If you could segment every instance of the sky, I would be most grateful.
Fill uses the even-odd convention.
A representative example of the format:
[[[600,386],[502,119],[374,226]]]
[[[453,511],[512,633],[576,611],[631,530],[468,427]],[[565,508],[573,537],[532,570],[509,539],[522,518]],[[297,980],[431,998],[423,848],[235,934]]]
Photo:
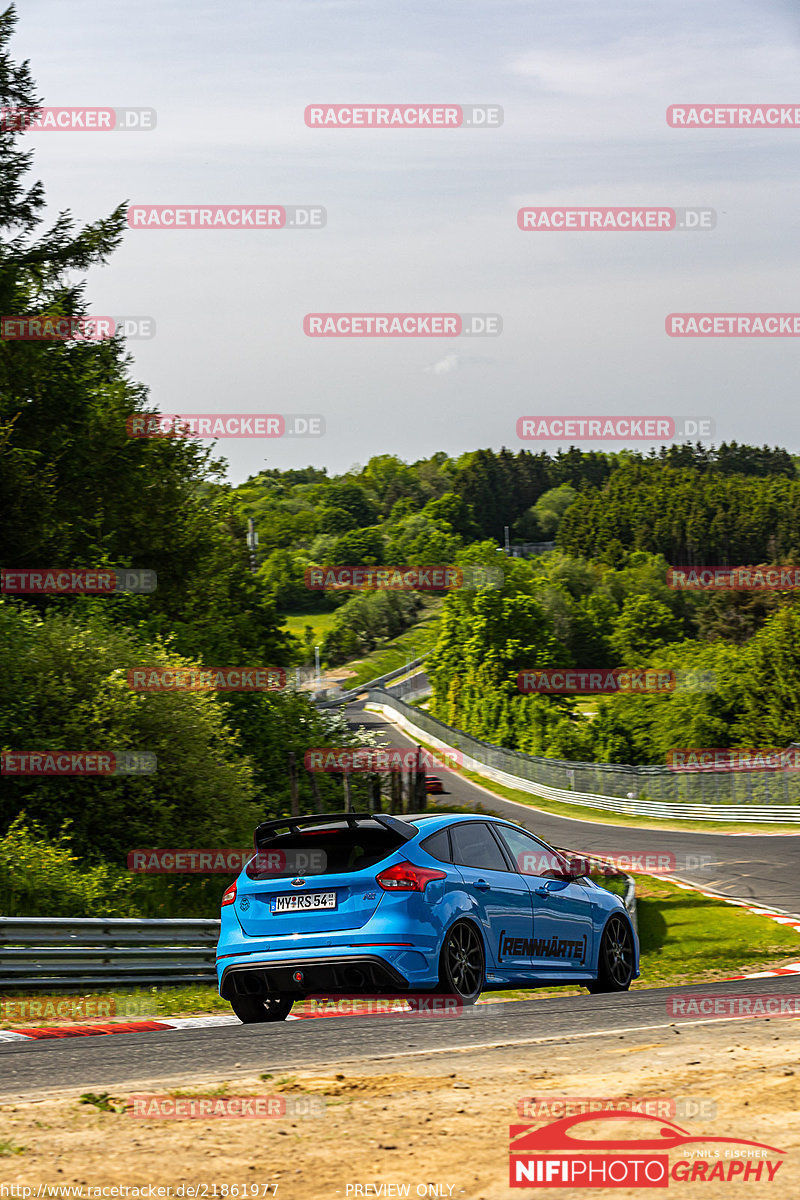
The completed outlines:
[[[153,407],[168,413],[314,413],[325,417],[324,437],[219,440],[233,483],[266,468],[324,466],[337,473],[387,452],[412,461],[442,449],[453,456],[478,447],[554,450],[559,443],[520,441],[516,420],[527,415],[704,416],[714,420],[715,440],[778,444],[798,453],[796,338],[670,338],[663,323],[670,312],[800,312],[797,290],[800,208],[800,129],[673,129],[665,110],[676,103],[800,103],[800,16],[796,5],[772,0],[652,3],[495,0],[491,3],[397,0],[146,0],[22,0],[12,54],[28,60],[45,106],[144,106],[157,110],[157,128],[146,132],[30,132],[51,216],[67,208],[83,223],[107,214],[122,201],[150,205],[320,205],[327,211],[324,229],[130,229],[113,259],[87,276],[90,307],[97,314],[150,316],[157,336],[129,342],[134,377],[148,388]],[[711,206],[718,216],[714,230],[654,232],[521,232],[516,223],[520,206]],[[505,119],[500,127],[441,129],[313,129],[303,123],[307,104],[442,103],[501,105]],[[306,313],[498,313],[503,331],[495,337],[309,338],[302,329]]]

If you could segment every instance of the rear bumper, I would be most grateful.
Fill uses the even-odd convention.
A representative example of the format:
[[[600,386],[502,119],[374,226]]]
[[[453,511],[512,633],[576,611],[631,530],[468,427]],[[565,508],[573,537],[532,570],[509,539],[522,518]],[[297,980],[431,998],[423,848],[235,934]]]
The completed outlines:
[[[221,997],[228,999],[235,995],[254,995],[278,992],[305,994],[313,993],[348,994],[361,991],[394,993],[409,989],[409,981],[395,967],[380,956],[355,954],[330,957],[308,957],[244,963],[232,963],[222,969],[219,988]],[[295,980],[294,974],[300,972],[303,979]]]

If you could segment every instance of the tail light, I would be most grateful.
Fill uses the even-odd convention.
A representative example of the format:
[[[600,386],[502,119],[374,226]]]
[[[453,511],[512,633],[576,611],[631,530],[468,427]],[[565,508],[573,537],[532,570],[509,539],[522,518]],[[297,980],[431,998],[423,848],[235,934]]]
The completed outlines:
[[[407,861],[403,861],[388,868],[376,877],[376,881],[383,890],[390,891],[405,891],[424,892],[428,882],[447,878],[446,873],[438,870],[421,867]]]
[[[237,885],[235,880],[224,892],[221,901],[221,908],[234,903],[235,903],[237,895]]]

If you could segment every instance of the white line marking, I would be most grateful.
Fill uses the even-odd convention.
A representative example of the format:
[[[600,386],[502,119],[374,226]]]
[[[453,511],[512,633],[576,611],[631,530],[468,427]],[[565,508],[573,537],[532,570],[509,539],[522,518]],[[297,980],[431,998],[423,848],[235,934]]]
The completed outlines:
[[[628,1033],[645,1032],[656,1030],[726,1023],[741,1021],[743,1017],[729,1017],[727,1018],[710,1018],[706,1020],[671,1022],[649,1025],[606,1029],[579,1033],[566,1033],[539,1038],[515,1039],[459,1046],[436,1047],[423,1050],[399,1052],[381,1055],[371,1054],[368,1059],[345,1059],[327,1060],[333,1062],[349,1062],[376,1061],[403,1058],[424,1057],[428,1055],[467,1052],[478,1050],[497,1050],[512,1046],[538,1045],[562,1041],[570,1042],[575,1040],[606,1036],[615,1036]]]

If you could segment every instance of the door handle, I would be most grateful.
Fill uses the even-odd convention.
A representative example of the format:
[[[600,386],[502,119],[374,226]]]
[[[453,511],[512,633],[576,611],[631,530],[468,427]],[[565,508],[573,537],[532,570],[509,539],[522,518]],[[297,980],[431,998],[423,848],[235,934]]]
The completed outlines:
[[[488,891],[491,885],[486,881],[482,879],[475,880],[474,886],[478,889],[482,891]]]
[[[562,889],[552,889],[549,883],[546,883],[541,886],[533,890],[536,895],[552,898],[562,895]]]

